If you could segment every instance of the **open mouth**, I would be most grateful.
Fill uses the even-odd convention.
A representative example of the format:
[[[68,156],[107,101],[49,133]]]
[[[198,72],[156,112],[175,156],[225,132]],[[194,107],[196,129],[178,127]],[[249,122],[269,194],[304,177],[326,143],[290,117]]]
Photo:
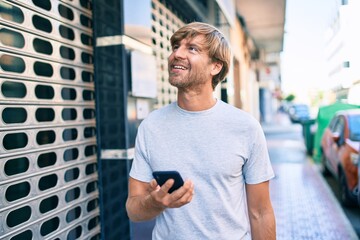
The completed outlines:
[[[187,70],[187,68],[183,66],[179,65],[173,65],[172,68],[174,69]]]
[[[179,70],[188,70],[189,68],[188,64],[184,62],[176,61],[172,61],[174,62],[170,63],[170,68],[172,71],[176,70],[174,71]]]
[[[177,70],[187,70],[188,68],[182,65],[173,64],[172,66],[171,64],[171,69],[176,71]]]

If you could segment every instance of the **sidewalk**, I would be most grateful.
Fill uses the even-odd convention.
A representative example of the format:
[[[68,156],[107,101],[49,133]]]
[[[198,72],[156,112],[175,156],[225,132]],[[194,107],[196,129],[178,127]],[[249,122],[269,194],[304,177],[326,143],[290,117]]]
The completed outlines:
[[[322,176],[317,167],[307,155],[304,144],[301,140],[301,124],[292,124],[287,119],[286,115],[278,115],[271,124],[263,124],[263,128],[267,138],[270,156],[276,176],[270,183],[270,192],[276,218],[277,228],[277,240],[317,239],[330,240],[354,240],[359,239],[356,234],[334,195]],[[291,138],[284,138],[282,137],[290,134]],[[294,134],[298,136],[294,138]]]

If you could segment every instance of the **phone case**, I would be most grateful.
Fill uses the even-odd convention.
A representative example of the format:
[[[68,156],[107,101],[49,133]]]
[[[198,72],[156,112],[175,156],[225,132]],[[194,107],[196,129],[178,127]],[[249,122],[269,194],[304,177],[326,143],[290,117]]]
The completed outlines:
[[[174,179],[174,185],[170,188],[168,192],[171,193],[176,190],[182,186],[183,186],[184,182],[179,172],[175,171],[155,171],[154,173],[153,171],[153,176],[159,185],[161,186],[169,179]]]

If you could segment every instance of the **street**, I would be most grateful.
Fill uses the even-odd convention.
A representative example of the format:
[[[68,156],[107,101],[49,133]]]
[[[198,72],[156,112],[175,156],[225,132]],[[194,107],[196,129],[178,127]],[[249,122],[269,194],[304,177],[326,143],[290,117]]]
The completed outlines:
[[[338,200],[337,181],[331,177],[324,178],[319,169],[320,169],[306,153],[302,132],[302,128],[300,124],[291,124],[286,115],[280,115],[275,117],[274,122],[268,125],[263,125],[268,145],[270,157],[273,165],[276,176],[271,182],[271,195],[277,222],[277,239],[357,239],[360,234],[360,208],[346,209],[341,206]],[[357,235],[356,237],[354,229],[356,230]]]
[[[346,215],[350,221],[354,228],[354,229],[359,237],[360,237],[360,209],[359,207],[351,208],[343,207],[343,209]],[[340,201],[340,197],[339,186],[338,182],[334,177],[330,176],[325,176],[327,177],[324,177],[326,181],[327,182],[334,193],[335,197]]]

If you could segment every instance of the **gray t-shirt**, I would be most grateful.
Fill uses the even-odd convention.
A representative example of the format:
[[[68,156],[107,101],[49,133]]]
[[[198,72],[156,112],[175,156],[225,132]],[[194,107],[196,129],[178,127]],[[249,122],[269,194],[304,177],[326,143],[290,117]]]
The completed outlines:
[[[222,239],[226,240],[239,239],[251,239],[251,235],[247,209],[245,184],[257,184],[271,179],[274,175],[269,158],[265,137],[258,121],[245,112],[217,99],[216,105],[210,109],[204,111],[192,112],[183,110],[175,103],[154,111],[142,122],[138,130],[135,148],[135,155],[130,174],[132,178],[145,182],[152,181],[152,171],[178,170],[184,179],[192,179],[196,191],[190,203],[180,208],[167,209],[157,217],[155,227],[153,231],[153,239],[187,240],[192,239]]]

